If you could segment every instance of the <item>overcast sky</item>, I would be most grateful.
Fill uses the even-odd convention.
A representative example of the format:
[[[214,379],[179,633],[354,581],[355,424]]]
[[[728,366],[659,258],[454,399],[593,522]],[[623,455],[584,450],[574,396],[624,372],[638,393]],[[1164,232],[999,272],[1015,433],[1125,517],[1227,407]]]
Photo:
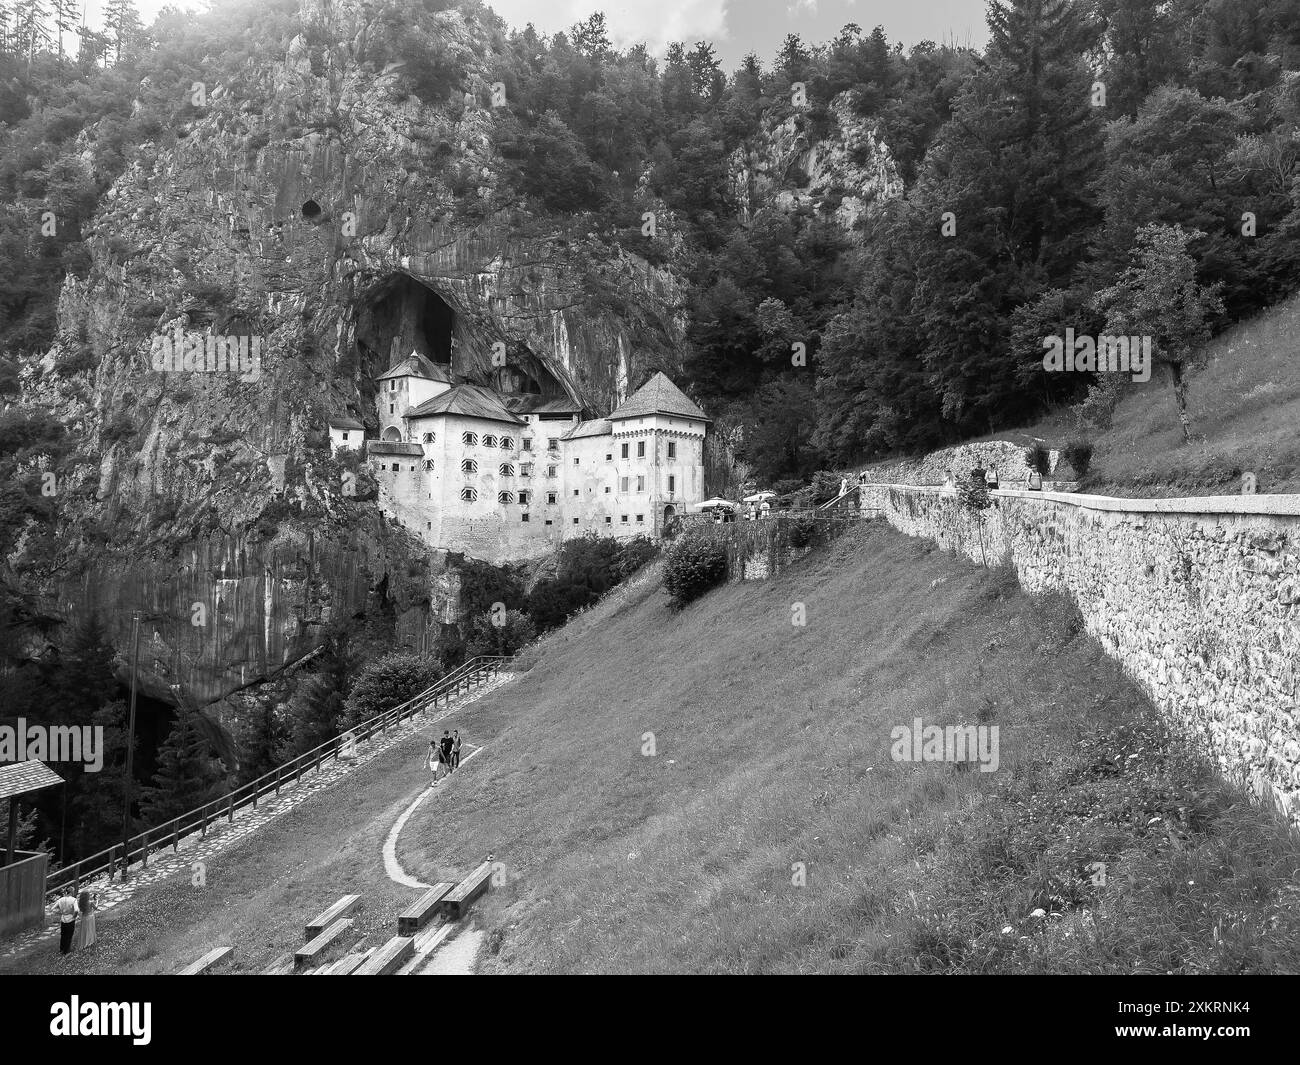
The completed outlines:
[[[668,42],[680,40],[690,45],[699,40],[711,40],[728,71],[734,70],[743,54],[754,50],[767,67],[787,33],[798,33],[807,43],[832,39],[846,23],[855,22],[866,32],[882,24],[891,42],[901,41],[908,46],[926,38],[941,43],[950,40],[982,49],[987,36],[984,20],[984,0],[490,0],[491,5],[509,25],[521,27],[530,21],[545,34],[565,29],[595,11],[604,11],[615,45],[626,46],[643,40],[655,53],[661,53]],[[167,0],[137,0],[147,23]],[[89,21],[97,25],[103,0],[88,0]],[[179,7],[202,9],[205,3],[174,0]]]

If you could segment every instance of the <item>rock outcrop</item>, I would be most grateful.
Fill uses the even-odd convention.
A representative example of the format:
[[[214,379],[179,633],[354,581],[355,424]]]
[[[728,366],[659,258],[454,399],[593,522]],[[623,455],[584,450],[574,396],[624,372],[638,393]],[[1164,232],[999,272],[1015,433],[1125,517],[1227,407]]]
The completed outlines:
[[[853,231],[860,221],[886,201],[902,195],[903,183],[887,145],[880,140],[874,123],[855,112],[850,92],[834,96],[828,108],[829,127],[821,137],[815,134],[809,113],[774,108],[759,134],[731,156],[730,175],[737,202],[745,221],[768,203],[786,212],[805,205],[832,215],[845,230]]]
[[[172,144],[144,144],[106,196],[89,232],[92,266],[86,280],[69,277],[59,303],[59,338],[42,365],[26,373],[25,400],[47,406],[75,437],[75,473],[60,484],[59,560],[42,574],[44,590],[66,618],[97,610],[128,668],[131,611],[145,611],[138,675],[146,693],[205,706],[309,654],[328,625],[382,600],[414,642],[448,616],[457,585],[444,552],[431,552],[379,514],[365,471],[330,454],[326,421],[344,415],[375,425],[375,378],[410,344],[479,383],[573,397],[593,414],[604,414],[654,369],[676,371],[683,326],[676,277],[619,247],[611,235],[573,230],[572,222],[505,207],[514,197],[497,194],[503,168],[492,138],[493,37],[477,10],[428,13],[422,27],[457,73],[443,103],[422,101],[402,63],[385,62],[374,44],[385,31],[367,5],[348,1],[306,6],[301,31],[284,54],[256,56],[235,74],[195,86],[193,115]],[[259,339],[257,366],[199,372],[158,366],[158,337],[188,335]],[[93,354],[94,370],[66,373],[73,352]]]

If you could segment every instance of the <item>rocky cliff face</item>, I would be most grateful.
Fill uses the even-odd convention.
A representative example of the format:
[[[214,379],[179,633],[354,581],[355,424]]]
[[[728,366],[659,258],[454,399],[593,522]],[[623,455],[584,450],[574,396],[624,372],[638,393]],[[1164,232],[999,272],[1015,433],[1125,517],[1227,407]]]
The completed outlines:
[[[77,439],[77,472],[60,486],[62,558],[46,589],[66,616],[98,609],[117,647],[127,647],[132,609],[145,610],[138,674],[146,692],[205,705],[298,659],[318,644],[323,627],[384,598],[409,632],[444,619],[456,586],[442,554],[429,552],[378,514],[361,473],[328,452],[327,418],[347,414],[375,426],[373,378],[410,344],[477,381],[548,393],[569,393],[596,414],[606,412],[651,369],[675,370],[682,336],[676,280],[595,234],[567,232],[564,222],[498,209],[493,195],[499,169],[491,139],[489,34],[469,15],[440,12],[433,30],[461,70],[467,93],[436,107],[411,96],[403,70],[369,61],[370,14],[364,5],[332,3],[305,10],[303,28],[285,54],[251,62],[236,80],[197,87],[194,119],[171,148],[147,143],[107,195],[92,229],[93,268],[85,281],[69,278],[60,302],[59,340],[25,382],[27,398],[49,406]],[[254,372],[158,369],[156,336],[179,333],[261,338]],[[55,368],[73,352],[91,350],[97,368],[66,377]]]
[[[768,203],[787,212],[803,205],[831,214],[844,229],[851,231],[877,206],[903,193],[903,184],[887,145],[878,138],[874,123],[855,112],[849,93],[840,93],[829,102],[826,131],[819,136],[808,113],[785,114],[774,111],[759,134],[731,156],[730,174],[736,198],[746,220]]]

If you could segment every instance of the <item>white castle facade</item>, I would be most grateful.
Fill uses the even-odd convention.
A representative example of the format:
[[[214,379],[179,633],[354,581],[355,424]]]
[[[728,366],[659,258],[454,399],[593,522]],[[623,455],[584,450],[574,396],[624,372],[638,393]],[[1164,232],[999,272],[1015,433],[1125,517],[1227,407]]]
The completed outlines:
[[[536,557],[555,549],[563,539],[590,534],[623,538],[663,535],[688,508],[703,499],[703,444],[710,419],[662,373],[657,373],[607,417],[582,421],[582,408],[570,399],[503,393],[470,382],[454,383],[450,369],[414,352],[378,378],[379,439],[363,440],[364,428],[355,419],[331,419],[330,436],[335,449],[365,445],[366,461],[378,480],[380,505],[394,518],[435,546],[492,562]]]

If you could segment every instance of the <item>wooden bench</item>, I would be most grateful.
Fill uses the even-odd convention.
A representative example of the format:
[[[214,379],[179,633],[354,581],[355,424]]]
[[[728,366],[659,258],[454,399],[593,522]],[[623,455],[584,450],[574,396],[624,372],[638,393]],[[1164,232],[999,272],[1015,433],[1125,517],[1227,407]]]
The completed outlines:
[[[321,971],[323,975],[352,975],[373,953],[373,949],[362,952],[351,953],[333,963]]]
[[[354,971],[353,975],[387,975],[395,973],[415,952],[415,938],[398,936],[391,939],[381,947],[363,964]]]
[[[441,901],[455,886],[451,883],[437,883],[398,917],[398,935],[403,936],[413,936],[441,912]]]
[[[353,913],[359,905],[361,897],[359,894],[350,894],[342,897],[336,902],[307,924],[305,930],[305,942],[309,942],[315,939],[328,927],[336,921]]]
[[[332,945],[336,945],[354,923],[351,918],[343,918],[336,921],[316,937],[294,953],[294,969],[300,969],[313,962],[320,960]]]
[[[458,920],[469,908],[473,901],[488,890],[492,873],[492,862],[484,862],[444,897],[441,903],[442,911],[449,920]]]
[[[205,974],[219,962],[232,952],[233,946],[222,946],[209,951],[196,961],[181,971],[179,975],[198,975]]]

